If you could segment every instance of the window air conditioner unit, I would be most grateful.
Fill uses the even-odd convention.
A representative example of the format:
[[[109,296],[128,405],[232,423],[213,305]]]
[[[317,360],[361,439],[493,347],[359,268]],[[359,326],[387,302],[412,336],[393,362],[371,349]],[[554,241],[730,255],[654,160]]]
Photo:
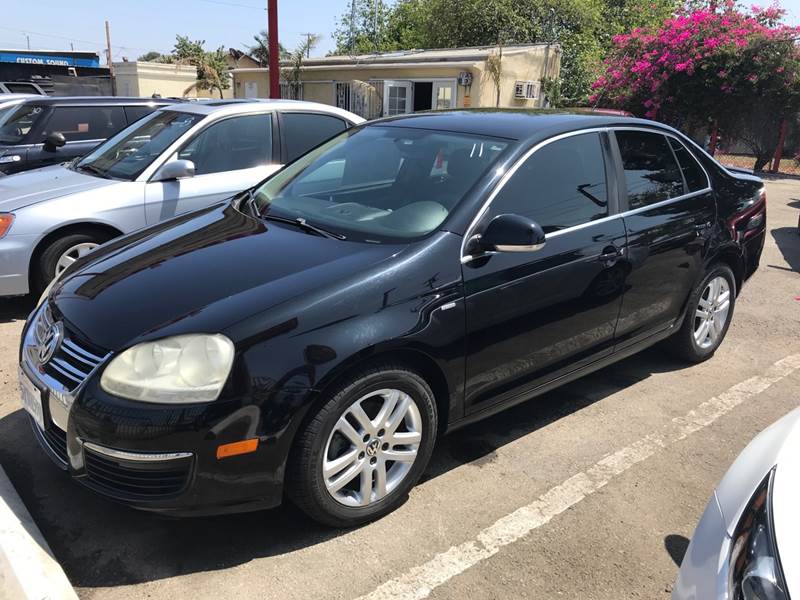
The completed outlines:
[[[525,100],[536,99],[539,94],[539,89],[540,85],[538,81],[515,81],[515,93],[514,95],[515,99],[521,99]]]

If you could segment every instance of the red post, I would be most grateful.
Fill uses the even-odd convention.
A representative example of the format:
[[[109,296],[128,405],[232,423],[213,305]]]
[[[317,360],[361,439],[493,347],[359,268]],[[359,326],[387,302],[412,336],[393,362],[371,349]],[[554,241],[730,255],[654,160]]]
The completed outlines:
[[[714,124],[711,133],[709,143],[708,152],[711,156],[715,156],[716,148],[718,141],[718,132],[716,124]]]
[[[268,0],[267,4],[268,18],[268,38],[269,60],[269,72],[270,98],[275,99],[280,99],[280,75],[279,60],[278,27],[277,0]]]
[[[784,118],[781,122],[779,137],[774,156],[772,167],[770,170],[773,174],[779,171],[780,162],[782,158],[783,148],[788,127],[788,121]]]

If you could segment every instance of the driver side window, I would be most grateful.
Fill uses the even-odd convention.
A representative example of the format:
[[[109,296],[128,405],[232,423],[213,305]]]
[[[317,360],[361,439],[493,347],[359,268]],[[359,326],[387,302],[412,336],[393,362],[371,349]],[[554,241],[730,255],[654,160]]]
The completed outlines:
[[[178,152],[178,158],[193,161],[197,175],[226,172],[266,165],[272,162],[272,120],[271,113],[233,117],[222,120],[203,130]]]
[[[598,133],[587,133],[569,137],[547,144],[535,152],[525,161],[497,195],[491,204],[489,218],[508,213],[521,215],[534,220],[548,233],[596,220],[608,215],[608,196],[604,159]]]

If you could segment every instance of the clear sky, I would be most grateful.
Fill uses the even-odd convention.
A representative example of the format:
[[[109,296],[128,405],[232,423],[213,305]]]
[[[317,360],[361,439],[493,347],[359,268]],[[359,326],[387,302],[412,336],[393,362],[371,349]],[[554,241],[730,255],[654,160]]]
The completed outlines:
[[[251,44],[253,34],[266,27],[266,0],[0,0],[0,48],[26,48],[29,35],[31,49],[68,50],[73,43],[75,49],[97,51],[102,58],[105,45],[104,20],[110,20],[114,61],[124,56],[132,60],[150,49],[166,53],[172,48],[176,34],[188,35],[191,39],[205,39],[208,50],[221,46],[244,49]],[[349,9],[350,0],[279,0],[279,37],[286,48],[293,49],[298,45],[306,32],[322,34],[322,41],[313,53],[322,56],[334,48],[333,32],[339,16]],[[788,10],[790,24],[800,24],[800,0],[782,0],[781,4]],[[771,0],[749,0],[743,4],[769,4]]]
[[[149,50],[168,52],[173,46],[176,34],[188,35],[191,39],[205,39],[207,50],[222,46],[243,49],[251,45],[253,35],[266,27],[266,0],[0,0],[0,48],[24,49],[27,45],[26,35],[30,36],[30,49],[69,50],[71,42],[76,50],[88,50],[100,52],[104,63],[105,34],[103,21],[110,20],[113,57],[116,62],[124,56],[132,60]],[[279,37],[282,44],[290,50],[298,45],[306,32],[322,34],[323,38],[313,54],[323,55],[334,48],[333,32],[339,17],[349,6],[349,0],[279,0]]]

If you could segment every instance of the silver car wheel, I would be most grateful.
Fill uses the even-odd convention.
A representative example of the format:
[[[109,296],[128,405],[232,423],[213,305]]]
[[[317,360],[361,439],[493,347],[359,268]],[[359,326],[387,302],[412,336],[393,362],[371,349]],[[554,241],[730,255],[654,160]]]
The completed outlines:
[[[337,421],[326,443],[322,463],[322,474],[327,490],[336,501],[349,507],[364,507],[380,500],[396,489],[410,471],[416,459],[423,433],[421,416],[417,405],[407,393],[396,389],[380,389],[363,396],[351,405]]]
[[[693,333],[697,346],[702,349],[708,349],[717,343],[725,329],[730,309],[730,287],[726,277],[718,276],[708,282],[701,295],[696,308]]]
[[[56,277],[60,276],[62,272],[79,258],[84,256],[99,246],[99,243],[89,242],[83,242],[75,245],[67,249],[59,258],[56,264],[55,273]]]

